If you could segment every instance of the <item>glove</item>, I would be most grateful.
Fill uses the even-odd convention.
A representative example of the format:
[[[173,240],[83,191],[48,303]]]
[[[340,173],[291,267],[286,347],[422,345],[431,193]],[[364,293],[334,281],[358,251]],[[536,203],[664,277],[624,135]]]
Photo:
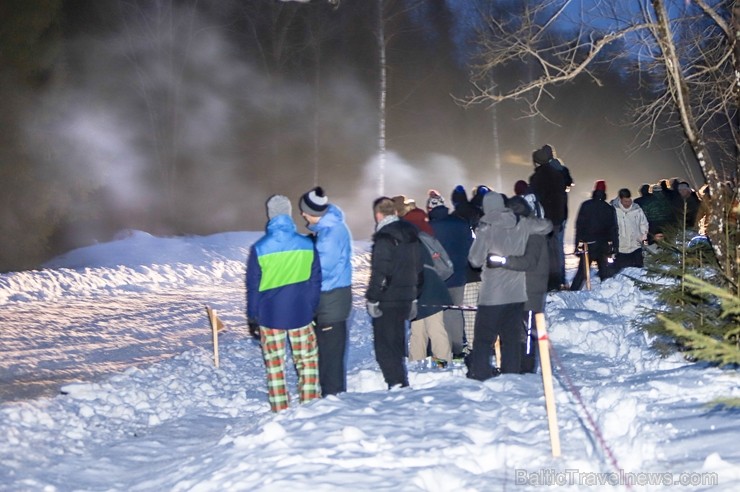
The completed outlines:
[[[379,318],[383,313],[381,309],[379,307],[379,302],[377,301],[373,302],[369,301],[367,303],[367,309],[368,313],[371,317],[372,318]]]
[[[418,300],[414,299],[411,304],[410,310],[408,316],[408,320],[413,320],[417,317],[418,307]]]
[[[248,327],[250,335],[254,338],[258,340],[260,340],[260,329],[259,325],[256,321],[252,320],[248,320]]]
[[[502,266],[506,264],[506,257],[498,255],[493,254],[489,254],[487,258],[486,265],[489,268],[497,268]]]

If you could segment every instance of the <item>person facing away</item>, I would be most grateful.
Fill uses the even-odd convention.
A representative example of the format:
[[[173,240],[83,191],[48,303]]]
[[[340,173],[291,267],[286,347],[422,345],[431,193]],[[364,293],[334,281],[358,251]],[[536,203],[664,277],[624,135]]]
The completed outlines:
[[[491,189],[485,185],[479,185],[474,188],[472,197],[468,202],[468,207],[465,208],[466,212],[459,211],[457,203],[462,201],[461,193],[465,192],[464,188],[459,184],[453,191],[453,196],[452,200],[455,205],[454,215],[464,218],[468,224],[470,229],[470,236],[474,238],[479,221],[483,214],[482,204],[483,198]],[[462,304],[465,306],[477,306],[481,281],[481,269],[471,267],[466,258],[466,282],[464,286]],[[465,355],[469,354],[472,349],[474,342],[474,331],[476,312],[470,309],[466,309],[462,311],[464,321],[465,345],[464,351]]]
[[[482,214],[479,208],[472,204],[468,198],[466,190],[463,185],[457,185],[453,190],[451,194],[451,201],[453,208],[451,214],[462,219],[472,228],[478,221]]]
[[[534,173],[530,176],[529,181],[530,188],[543,208],[545,217],[553,223],[553,241],[557,255],[550,255],[551,269],[551,274],[549,282],[549,290],[558,290],[565,284],[564,267],[563,233],[567,216],[567,196],[564,174],[550,164],[552,153],[543,148],[541,148],[533,152]]]
[[[453,264],[453,274],[445,282],[451,297],[451,305],[462,305],[464,298],[464,290],[467,282],[468,266],[467,256],[473,241],[473,235],[468,223],[459,217],[451,214],[443,197],[438,195],[429,197],[427,205],[429,219],[429,223],[434,231],[434,235],[445,249]],[[450,339],[453,353],[456,358],[463,358],[465,345],[465,324],[463,313],[460,309],[447,309],[444,313],[444,324]]]
[[[317,342],[313,326],[313,320],[318,306],[321,286],[321,264],[313,242],[309,237],[298,233],[291,216],[292,210],[289,199],[282,195],[273,195],[266,203],[268,220],[265,234],[252,245],[248,259],[246,276],[247,304],[247,316],[250,333],[254,336],[259,335],[267,375],[268,399],[273,413],[289,408],[289,396],[286,386],[285,371],[286,343],[290,343],[293,361],[298,374],[298,389],[300,402],[304,403],[320,397]]]
[[[619,189],[617,198],[612,203],[616,214],[619,238],[614,268],[615,272],[627,267],[643,267],[643,244],[647,239],[649,227],[648,221],[642,209],[632,199],[630,190],[626,188]]]
[[[672,218],[672,211],[670,203],[663,197],[658,185],[643,184],[639,189],[640,197],[635,198],[634,201],[643,210],[648,222],[648,243],[653,244],[656,240],[660,241],[664,238],[664,234],[667,228],[671,226]]]
[[[682,181],[677,184],[676,215],[680,227],[685,226],[686,229],[691,230],[695,232],[698,224],[701,206],[701,200],[697,194],[686,181]]]
[[[428,352],[428,347],[430,344],[433,361],[437,367],[446,367],[452,359],[452,352],[450,339],[446,330],[443,314],[445,305],[450,305],[452,301],[447,286],[434,269],[431,253],[422,244],[420,249],[424,268],[423,273],[423,283],[418,299],[416,318],[411,319],[409,343],[409,361],[419,361],[426,360]],[[410,222],[418,228],[420,237],[424,235],[434,237],[434,231],[428,222],[427,213],[416,207],[404,216],[403,220]]]
[[[322,277],[320,298],[315,320],[315,328],[319,353],[319,375],[323,397],[346,391],[346,370],[347,322],[352,306],[351,284],[352,280],[352,237],[341,208],[330,202],[322,187],[316,187],[303,194],[299,200],[299,208],[309,230],[315,234],[315,242],[320,261]]]
[[[373,202],[373,213],[376,224],[371,253],[370,276],[366,296],[368,313],[372,319],[375,355],[385,381],[389,388],[408,386],[408,375],[405,363],[406,343],[406,320],[416,318],[416,300],[423,284],[423,265],[421,257],[421,245],[416,227],[408,222],[399,220],[393,200],[388,197],[380,197]]]
[[[414,199],[409,198],[404,195],[399,195],[392,197],[392,199],[395,205],[398,217],[402,217],[411,210],[416,209],[416,204]]]
[[[532,212],[530,216],[538,218],[545,218],[544,211],[536,196],[531,190],[529,184],[523,180],[519,180],[515,183],[514,188],[515,196],[519,196],[526,200],[527,203]]]
[[[608,259],[610,254],[617,250],[619,244],[618,229],[615,209],[606,200],[606,183],[602,179],[595,182],[592,198],[583,202],[580,207],[576,218],[575,233],[575,250],[581,252],[579,266],[569,289],[575,291],[580,290],[585,280],[586,269],[590,267],[591,262],[596,261],[599,279],[603,281],[610,276]],[[588,261],[582,251],[583,245],[588,251]]]
[[[494,374],[491,362],[493,345],[498,336],[501,340],[501,358],[500,365],[501,373],[519,373],[521,369],[521,353],[520,349],[522,312],[527,298],[525,272],[499,268],[487,267],[482,269],[482,280],[475,323],[475,332],[472,352],[468,355],[468,377],[482,381],[489,379]],[[484,267],[491,255],[506,256],[520,256],[525,253],[527,241],[530,234],[544,234],[553,227],[548,221],[534,222],[519,221],[514,213],[505,206],[504,195],[491,191],[483,199],[483,214],[468,259],[473,267]]]
[[[520,221],[544,221],[543,230],[539,233],[529,235],[524,254],[520,256],[504,256],[497,260],[489,261],[488,266],[493,267],[499,265],[503,268],[512,270],[525,272],[527,300],[524,304],[523,319],[522,356],[521,373],[535,373],[536,361],[537,332],[534,320],[535,313],[544,313],[549,272],[549,255],[546,236],[552,229],[551,222],[535,217],[532,207],[523,196],[518,195],[506,200],[507,207],[511,209]]]

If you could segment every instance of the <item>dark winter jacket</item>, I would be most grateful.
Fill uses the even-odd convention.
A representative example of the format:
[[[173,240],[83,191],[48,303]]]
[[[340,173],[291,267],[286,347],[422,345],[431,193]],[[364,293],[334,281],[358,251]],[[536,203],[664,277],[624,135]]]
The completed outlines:
[[[467,201],[455,205],[454,209],[451,213],[452,216],[458,217],[465,221],[470,228],[474,230],[477,226],[482,215],[482,209]]]
[[[676,211],[676,215],[679,227],[682,227],[685,219],[685,225],[687,229],[695,229],[698,224],[699,214],[701,207],[701,201],[696,192],[692,190],[691,194],[685,199],[679,194],[679,200],[677,200]]]
[[[373,241],[370,274],[366,297],[371,302],[381,301],[388,302],[408,302],[417,298],[423,283],[423,265],[420,252],[422,245],[418,236],[418,229],[411,223],[399,219],[380,228],[373,236]]]
[[[467,257],[473,241],[472,230],[465,221],[458,217],[450,214],[446,206],[437,206],[429,212],[429,223],[434,231],[435,236],[445,249],[453,264],[453,275],[446,280],[446,286],[451,287],[457,287],[465,285],[467,278],[468,262]]]
[[[504,268],[517,271],[524,271],[526,275],[526,286],[527,298],[524,309],[536,312],[544,312],[545,301],[548,288],[549,268],[549,256],[547,244],[547,236],[540,234],[531,234],[528,239],[524,255],[520,256],[508,256]],[[525,218],[523,220],[530,220]]]
[[[296,232],[296,227],[290,216],[282,214],[273,218],[268,222],[265,235],[252,245],[248,259],[246,280],[247,288],[247,317],[261,326],[276,329],[293,329],[305,326],[313,321],[319,299],[321,284],[321,268],[319,258],[312,239]]]
[[[550,165],[539,165],[529,179],[530,189],[536,196],[544,210],[545,218],[550,219],[555,227],[560,227],[566,219],[567,211],[567,194],[565,191],[565,186],[563,174]]]
[[[576,248],[580,242],[590,243],[597,243],[606,250],[605,247],[608,242],[612,242],[614,249],[618,248],[618,227],[614,207],[605,201],[605,192],[600,190],[595,190],[592,195],[592,198],[582,203],[577,216],[575,230],[576,234],[575,239]]]
[[[651,235],[664,232],[674,221],[673,213],[670,202],[664,196],[661,191],[655,193],[651,193],[648,185],[644,185],[640,190],[641,196],[634,200],[642,209],[649,223],[649,231]]]
[[[557,158],[552,158],[548,164],[560,172],[563,177],[563,182],[564,186],[563,191],[565,211],[564,212],[564,220],[568,219],[568,191],[574,184],[571,174],[568,168]]]
[[[444,282],[434,270],[432,257],[427,248],[420,244],[421,256],[423,263],[423,283],[418,300],[417,313],[415,320],[421,320],[443,310],[442,306],[452,304],[452,300],[448,289]]]

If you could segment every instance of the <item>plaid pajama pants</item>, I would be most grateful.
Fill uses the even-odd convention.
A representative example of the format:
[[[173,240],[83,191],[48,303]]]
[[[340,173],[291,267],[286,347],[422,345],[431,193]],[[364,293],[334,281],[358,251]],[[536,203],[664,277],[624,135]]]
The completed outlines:
[[[474,330],[476,314],[476,311],[468,311],[463,311],[464,324],[464,328],[466,340],[465,352],[468,353],[472,351],[474,338]],[[470,282],[465,284],[463,298],[463,305],[468,306],[477,306],[481,282]]]
[[[298,389],[300,402],[304,403],[321,397],[318,367],[318,348],[313,325],[309,325],[301,328],[287,330],[260,327],[260,334],[263,358],[267,372],[268,398],[273,413],[289,408],[289,396],[286,385],[285,373],[286,341],[290,342],[293,360],[298,374]]]

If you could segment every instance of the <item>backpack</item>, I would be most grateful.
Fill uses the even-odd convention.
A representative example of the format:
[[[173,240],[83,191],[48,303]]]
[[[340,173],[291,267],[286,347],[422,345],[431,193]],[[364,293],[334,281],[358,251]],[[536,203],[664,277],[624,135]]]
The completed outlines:
[[[435,272],[443,281],[452,276],[454,270],[453,268],[453,264],[444,248],[436,238],[424,232],[420,232],[419,237],[422,243],[430,254],[433,261],[433,268]]]

